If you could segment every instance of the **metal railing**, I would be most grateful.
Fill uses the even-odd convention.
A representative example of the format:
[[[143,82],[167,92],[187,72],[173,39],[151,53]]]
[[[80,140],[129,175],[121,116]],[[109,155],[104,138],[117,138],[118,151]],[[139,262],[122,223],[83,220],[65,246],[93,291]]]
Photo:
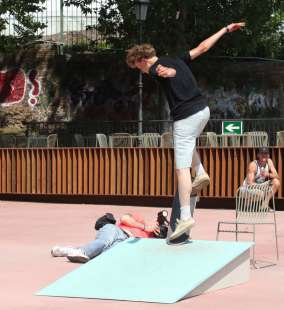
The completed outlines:
[[[73,121],[71,122],[32,122],[26,123],[28,136],[33,135],[46,135],[54,133],[57,133],[61,141],[65,139],[65,146],[73,146],[67,140],[69,136],[79,133],[85,136],[92,134],[102,133],[106,135],[110,135],[114,133],[123,133],[138,134],[139,125],[139,121]],[[244,132],[261,131],[267,132],[268,135],[269,145],[273,146],[276,145],[276,133],[279,131],[284,131],[284,118],[279,118],[275,119],[243,119],[243,128]],[[172,121],[168,120],[146,120],[142,122],[143,133],[149,132],[163,134],[161,133],[172,131]],[[207,132],[214,132],[218,134],[222,134],[222,119],[210,119],[204,131]]]

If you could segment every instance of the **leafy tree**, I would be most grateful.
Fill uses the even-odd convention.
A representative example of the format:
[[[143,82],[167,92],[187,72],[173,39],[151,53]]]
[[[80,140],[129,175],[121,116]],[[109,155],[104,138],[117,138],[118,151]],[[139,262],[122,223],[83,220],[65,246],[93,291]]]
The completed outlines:
[[[281,9],[281,0],[171,0],[152,0],[148,12],[147,19],[144,24],[143,37],[145,41],[153,43],[159,52],[176,53],[189,46],[194,46],[213,32],[234,21],[246,21],[247,27],[245,31],[229,35],[223,40],[211,51],[211,55],[252,56],[272,57],[281,56],[281,40],[283,48],[283,6]],[[137,42],[138,34],[138,27],[134,13],[134,0],[105,0],[99,10],[99,25],[94,25],[113,48],[125,49],[130,45]],[[87,12],[91,0],[66,0],[67,3],[79,6]]]
[[[44,24],[37,21],[31,15],[40,12],[44,9],[43,4],[46,0],[0,0],[0,33],[2,33],[0,36],[0,50],[5,51],[13,49],[19,44],[23,44],[38,37],[36,35],[37,31],[44,28],[45,26]],[[7,35],[2,34],[6,29],[8,25],[9,16],[12,16],[15,20],[14,28],[17,36]]]

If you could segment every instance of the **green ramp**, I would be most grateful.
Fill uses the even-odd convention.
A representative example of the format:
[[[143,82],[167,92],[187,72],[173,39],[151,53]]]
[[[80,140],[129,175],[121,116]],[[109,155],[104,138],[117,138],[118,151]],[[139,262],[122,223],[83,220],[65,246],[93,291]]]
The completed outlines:
[[[47,287],[39,291],[36,295],[47,296],[89,298],[164,303],[174,303],[182,299],[198,295],[211,290],[218,289],[242,283],[248,281],[250,272],[249,259],[250,248],[254,243],[246,242],[192,241],[180,246],[168,246],[164,240],[158,239],[131,239],[126,240],[92,260],[69,273]]]

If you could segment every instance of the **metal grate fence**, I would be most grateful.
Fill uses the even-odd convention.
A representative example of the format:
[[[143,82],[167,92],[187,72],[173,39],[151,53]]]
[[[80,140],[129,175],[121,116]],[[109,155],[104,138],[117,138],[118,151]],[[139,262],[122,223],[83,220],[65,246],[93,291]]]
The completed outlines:
[[[90,27],[98,24],[99,10],[105,1],[106,0],[100,0],[92,1],[89,7],[92,11],[90,13],[84,14],[79,7],[73,5],[69,6],[64,5],[64,0],[47,0],[43,6],[43,11],[33,15],[35,21],[45,24],[47,26],[42,30],[38,31],[37,35],[41,35],[43,40],[51,40],[57,42],[63,43],[66,45],[96,45],[104,43],[104,38],[100,35],[95,27]],[[0,34],[15,36],[17,35],[15,27],[18,23],[16,19],[13,15],[6,16],[8,23],[5,31]]]

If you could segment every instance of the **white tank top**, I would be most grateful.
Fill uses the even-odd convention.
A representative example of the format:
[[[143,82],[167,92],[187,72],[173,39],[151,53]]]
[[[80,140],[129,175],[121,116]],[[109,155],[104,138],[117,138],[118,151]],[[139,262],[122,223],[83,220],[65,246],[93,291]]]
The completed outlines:
[[[263,183],[268,180],[268,178],[261,175],[261,173],[265,172],[269,173],[269,167],[267,162],[265,165],[266,166],[260,166],[257,160],[254,161],[257,167],[257,169],[255,175],[255,183],[259,183],[257,184]]]
[[[265,166],[260,166],[257,160],[254,161],[254,162],[256,165],[257,169],[255,173],[255,183],[260,184],[265,182],[269,179],[267,177],[263,177],[261,174],[262,172],[266,172],[269,173],[269,166],[267,162]],[[247,179],[245,179],[243,185],[247,185]]]

